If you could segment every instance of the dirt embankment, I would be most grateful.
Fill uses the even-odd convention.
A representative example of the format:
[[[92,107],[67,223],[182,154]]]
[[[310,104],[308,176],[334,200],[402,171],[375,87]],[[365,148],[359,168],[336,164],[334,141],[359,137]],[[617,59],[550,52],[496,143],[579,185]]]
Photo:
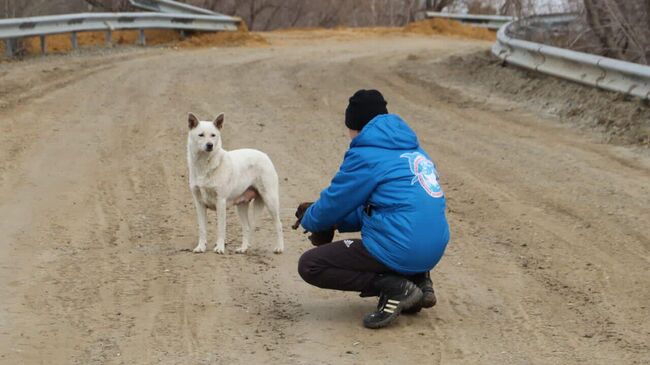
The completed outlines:
[[[431,19],[411,23],[405,26],[403,31],[407,33],[413,33],[425,35],[433,35],[456,36],[473,39],[492,41],[496,40],[496,32],[487,29],[465,25],[457,21],[444,19]]]
[[[153,29],[145,31],[146,42],[148,46],[167,45],[189,48],[218,46],[223,47],[268,45],[268,44],[262,35],[245,31],[209,33],[191,33],[187,38],[183,38],[179,32],[171,30],[160,30]],[[46,39],[46,53],[64,53],[72,51],[72,45],[69,34],[50,35]],[[83,32],[78,34],[77,39],[79,47],[101,47],[106,45],[106,34],[102,32]],[[137,31],[114,31],[112,37],[112,45],[136,45],[139,36]],[[23,55],[35,55],[40,53],[40,39],[35,36],[22,40],[19,53]],[[4,44],[0,46],[0,51],[4,52]]]
[[[417,78],[431,82],[455,85],[456,89],[473,89],[478,96],[488,102],[495,97],[514,101],[527,106],[528,110],[557,117],[564,123],[588,131],[595,131],[601,140],[610,143],[650,147],[650,108],[647,102],[618,93],[606,91],[511,66],[504,66],[487,51],[474,52],[476,53],[454,55],[443,60],[412,58],[410,62],[418,63],[425,72],[419,72]]]
[[[391,34],[432,35],[457,36],[464,38],[487,40],[495,40],[495,33],[486,29],[471,27],[455,21],[440,19],[433,19],[414,22],[402,27],[337,28],[333,29],[316,28],[306,29],[291,29],[279,30],[272,33],[306,33],[313,38],[315,34],[321,34],[323,38],[349,39],[357,38],[361,35],[374,36]],[[264,33],[250,32],[244,24],[237,32],[220,32],[212,33],[190,32],[187,38],[183,38],[179,32],[172,30],[159,30],[155,29],[145,30],[146,42],[148,46],[165,45],[175,47],[190,48],[211,47],[268,46],[270,43]],[[69,33],[49,36],[46,39],[46,53],[64,53],[72,51],[72,45]],[[106,32],[83,32],[78,34],[77,39],[79,47],[100,47],[106,45]],[[137,31],[114,31],[112,37],[112,45],[136,45],[139,36]],[[18,55],[35,55],[40,53],[41,48],[39,36],[22,39]],[[0,43],[0,55],[4,54],[4,43]]]

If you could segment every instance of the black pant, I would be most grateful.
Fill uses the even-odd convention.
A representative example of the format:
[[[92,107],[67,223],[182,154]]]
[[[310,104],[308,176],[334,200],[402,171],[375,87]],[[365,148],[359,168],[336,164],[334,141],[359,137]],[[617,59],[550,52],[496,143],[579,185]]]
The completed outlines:
[[[334,242],[322,245],[305,252],[299,259],[298,268],[299,275],[308,283],[321,288],[361,292],[362,296],[373,296],[378,294],[372,284],[378,274],[393,273],[391,269],[378,261],[368,252],[360,240],[355,239]]]

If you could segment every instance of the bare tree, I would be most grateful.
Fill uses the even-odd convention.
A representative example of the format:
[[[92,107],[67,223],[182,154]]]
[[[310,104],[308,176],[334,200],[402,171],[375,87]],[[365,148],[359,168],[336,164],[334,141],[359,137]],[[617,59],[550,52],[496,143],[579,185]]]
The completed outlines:
[[[562,11],[576,11],[582,14],[577,21],[550,30],[546,28],[535,29],[529,25],[513,31],[519,36],[536,41],[552,44],[557,46],[648,65],[650,61],[650,0],[564,0]],[[557,6],[541,8],[531,0],[506,0],[499,11],[520,16],[527,16],[539,11],[558,11]]]
[[[418,0],[407,0],[409,1],[405,1],[404,13],[406,17],[405,22],[406,23],[408,23],[414,21],[417,13],[420,11],[420,5]]]
[[[0,0],[0,18],[10,18],[31,16],[57,14],[76,12],[87,10],[87,6],[84,0]]]
[[[323,6],[322,10],[317,13],[317,18],[316,25],[322,27],[331,27],[339,24],[338,21],[340,9],[337,5],[338,5],[336,0],[323,0],[321,6]]]
[[[472,0],[467,3],[468,14],[496,14],[497,10],[490,1],[476,0]]]
[[[26,2],[18,0],[0,0],[0,7],[1,5],[0,11],[2,11],[2,18],[11,18],[23,16],[28,5]]]
[[[293,14],[291,14],[289,22],[289,26],[291,27],[295,27],[298,22],[305,14],[305,2],[303,1],[298,1],[298,3],[294,8]]]
[[[450,5],[455,1],[453,0],[426,0],[426,8],[427,10],[436,11],[441,11],[446,7]]]
[[[588,26],[600,43],[604,54],[608,56],[648,64],[650,45],[650,14],[648,1],[584,0],[585,18]]]
[[[94,8],[97,8],[105,11],[116,12],[127,11],[130,7],[129,0],[85,0],[88,4]]]
[[[511,15],[521,18],[524,14],[525,5],[524,0],[505,0],[499,11],[500,14],[504,14]]]

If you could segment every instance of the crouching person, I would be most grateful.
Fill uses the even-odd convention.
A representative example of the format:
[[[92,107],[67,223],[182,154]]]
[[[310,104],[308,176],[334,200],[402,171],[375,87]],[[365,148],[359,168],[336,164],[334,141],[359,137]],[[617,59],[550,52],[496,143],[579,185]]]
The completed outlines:
[[[434,305],[436,301],[429,272],[441,259],[449,239],[449,230],[445,215],[445,198],[438,181],[436,167],[421,147],[414,132],[398,115],[388,114],[384,97],[377,90],[360,90],[351,97],[345,115],[345,123],[350,132],[351,143],[337,174],[315,203],[302,203],[297,213],[301,225],[312,234],[309,239],[318,246],[304,253],[299,260],[298,269],[300,276],[309,284],[326,289],[360,292],[361,296],[379,296],[379,302],[376,311],[365,316],[362,323],[368,328],[380,328],[389,325],[402,313],[414,313]],[[361,232],[361,239],[331,242],[335,228],[340,232]]]

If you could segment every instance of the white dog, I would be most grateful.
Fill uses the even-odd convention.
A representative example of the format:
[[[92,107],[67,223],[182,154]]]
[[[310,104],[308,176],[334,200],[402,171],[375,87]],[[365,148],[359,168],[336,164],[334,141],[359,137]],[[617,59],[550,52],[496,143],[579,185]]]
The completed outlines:
[[[220,132],[224,121],[224,113],[220,114],[214,121],[200,121],[190,112],[187,151],[189,170],[189,181],[198,217],[199,233],[199,242],[193,252],[200,253],[205,252],[207,243],[206,239],[207,209],[216,210],[218,233],[214,251],[219,254],[223,254],[225,250],[225,219],[227,204],[235,204],[242,227],[242,245],[235,251],[242,254],[248,249],[251,239],[251,234],[255,211],[266,206],[274,222],[277,233],[275,253],[282,253],[284,247],[282,225],[280,216],[278,175],[270,158],[262,152],[254,149],[242,149],[230,151],[223,150]]]

